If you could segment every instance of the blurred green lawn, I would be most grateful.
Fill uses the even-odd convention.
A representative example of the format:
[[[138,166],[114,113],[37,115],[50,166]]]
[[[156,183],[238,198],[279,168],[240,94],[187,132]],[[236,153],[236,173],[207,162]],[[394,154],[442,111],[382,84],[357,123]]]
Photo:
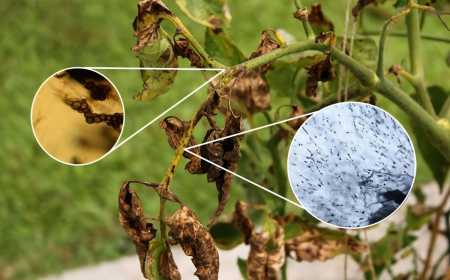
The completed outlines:
[[[0,129],[2,151],[0,157],[0,279],[35,279],[40,276],[133,253],[134,247],[118,223],[117,194],[123,181],[131,179],[160,182],[174,152],[167,144],[165,134],[156,122],[103,160],[85,167],[74,167],[61,164],[52,159],[39,147],[33,135],[30,122],[30,111],[33,98],[41,83],[57,70],[75,66],[101,66],[136,67],[138,62],[129,49],[135,42],[131,25],[136,13],[136,1],[125,0],[93,1],[82,0],[68,1],[45,0],[25,1],[4,0],[0,8],[1,37],[0,50],[0,91],[2,98],[0,109],[3,113]],[[292,34],[300,41],[305,39],[300,23],[292,18],[293,0],[265,1],[257,0],[250,1],[228,0],[233,19],[232,27],[225,32],[239,44],[248,57],[257,47],[262,29],[270,28],[282,28]],[[158,99],[158,106],[134,101],[130,98],[139,91],[141,86],[138,72],[124,71],[104,71],[106,75],[116,84],[128,108],[126,129],[128,135],[149,121],[166,107],[174,103],[205,81],[200,72],[179,73],[175,86],[169,93]],[[206,184],[204,176],[192,177],[180,167],[172,186],[177,195],[196,212],[201,221],[205,222],[215,212],[217,194],[214,185]],[[423,41],[425,73],[428,84],[439,84],[449,90],[450,69],[445,62],[450,45],[429,41]],[[388,40],[386,66],[409,59],[406,39],[393,37]],[[324,13],[334,22],[337,34],[342,34],[345,11],[345,0],[335,1],[322,1]],[[383,21],[395,11],[389,0],[381,10],[370,9],[364,19],[368,30],[381,30]],[[206,89],[202,90],[169,114],[188,119],[204,97]],[[135,186],[144,204],[147,215],[156,217],[158,206],[157,196],[140,186]],[[165,2],[181,19],[199,41],[203,42],[204,28],[183,16],[172,0]],[[423,33],[445,36],[450,36],[437,18],[429,14]],[[388,101],[380,98],[382,107],[395,115],[407,128],[409,119]],[[419,158],[417,183],[430,181],[430,172]],[[236,199],[242,198],[243,192],[236,183],[226,212],[230,214]],[[406,30],[403,21],[395,30]],[[170,204],[169,211],[173,212],[178,206]],[[314,1],[306,1],[302,4],[309,7]],[[411,88],[404,82],[404,89],[411,92]],[[182,61],[180,66],[189,67],[188,62]],[[166,24],[169,33],[173,33],[173,28]]]

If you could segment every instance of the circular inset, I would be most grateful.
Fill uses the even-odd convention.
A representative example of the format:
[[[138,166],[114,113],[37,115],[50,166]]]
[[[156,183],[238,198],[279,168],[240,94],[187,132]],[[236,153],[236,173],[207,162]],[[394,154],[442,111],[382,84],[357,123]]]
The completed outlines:
[[[385,111],[369,104],[353,102],[348,102],[329,106],[312,115],[298,130],[291,144],[288,159],[288,174],[291,186],[297,198],[307,211],[321,221],[341,228],[361,228],[375,224],[387,218],[399,208],[409,194],[414,180],[416,169],[415,153],[410,139],[405,130],[397,120]]]
[[[34,134],[41,147],[53,158],[63,163],[77,165],[89,164],[98,160],[107,154],[115,145],[119,139],[123,127],[124,117],[124,109],[121,98],[115,86],[105,76],[91,69],[77,68],[70,68],[58,72],[47,79],[40,87],[34,99],[31,111],[31,121]]]

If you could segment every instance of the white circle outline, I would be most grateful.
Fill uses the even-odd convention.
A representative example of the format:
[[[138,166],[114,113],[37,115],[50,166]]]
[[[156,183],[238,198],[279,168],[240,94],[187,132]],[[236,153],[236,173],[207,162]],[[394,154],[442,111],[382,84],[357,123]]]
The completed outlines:
[[[120,93],[114,84],[103,74],[95,70],[89,68],[83,67],[70,67],[58,71],[49,76],[41,85],[38,89],[33,99],[33,100],[30,112],[31,127],[37,143],[38,143],[42,150],[46,152],[48,156],[59,162],[67,165],[76,166],[84,166],[89,165],[101,160],[115,150],[115,148],[119,142],[125,127],[125,120],[126,116],[125,111],[125,107]],[[36,135],[34,130],[32,113],[33,111],[34,103],[39,92],[44,85],[52,78],[58,73],[65,71],[71,69],[82,69],[92,71],[104,77],[114,88],[118,94],[122,105],[123,113],[123,119],[122,130],[120,134],[113,147],[109,151],[99,158],[91,162],[79,164],[76,164],[65,162],[56,158],[47,151],[41,144]]]
[[[287,160],[287,172],[289,183],[291,187],[293,193],[298,202],[302,205],[303,209],[315,218],[320,221],[324,223],[333,227],[344,229],[351,229],[353,230],[358,229],[362,229],[374,226],[384,221],[390,217],[396,212],[400,209],[407,200],[412,190],[416,178],[417,166],[417,159],[415,149],[412,141],[408,133],[401,123],[393,116],[382,108],[369,104],[361,102],[356,102],[350,101],[352,102],[346,102],[338,103],[327,106],[316,112],[307,119],[299,128],[295,134],[289,148]],[[360,227],[345,227],[334,225],[324,221],[316,216],[310,211],[307,208],[300,200],[295,192],[291,182],[289,168],[289,160],[291,153],[291,149],[293,141],[298,133],[299,133],[302,127],[319,112],[328,108],[342,104],[347,104],[350,103],[355,103],[362,104],[373,107],[382,111],[387,114],[397,122],[403,130],[409,139],[414,156],[414,175],[411,186],[410,185],[409,191],[407,195],[403,201],[391,214],[387,216],[383,219],[375,223],[368,225]]]

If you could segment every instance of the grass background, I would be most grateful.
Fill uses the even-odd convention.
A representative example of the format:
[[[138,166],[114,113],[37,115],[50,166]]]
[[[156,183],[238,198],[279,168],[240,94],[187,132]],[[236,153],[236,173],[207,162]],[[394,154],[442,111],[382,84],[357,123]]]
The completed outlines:
[[[76,66],[101,66],[136,67],[138,62],[129,49],[135,42],[131,25],[136,13],[137,1],[123,0],[96,1],[78,0],[68,1],[46,0],[5,0],[0,7],[1,38],[0,45],[0,86],[2,119],[0,123],[1,146],[0,162],[0,279],[35,279],[43,275],[57,273],[65,269],[117,258],[134,252],[134,247],[118,223],[117,196],[123,180],[132,179],[160,182],[174,152],[167,144],[165,135],[156,122],[101,161],[88,166],[76,167],[64,165],[47,156],[35,140],[30,124],[30,111],[34,95],[43,81],[61,69]],[[284,29],[299,41],[305,39],[301,24],[290,16],[295,9],[292,0],[265,1],[257,0],[248,1],[228,0],[232,17],[232,27],[225,32],[239,44],[247,57],[253,52],[259,41],[261,31],[267,28]],[[137,71],[103,71],[117,87],[122,95],[126,108],[126,135],[130,134],[205,81],[199,72],[179,72],[176,83],[171,91],[158,99],[158,106],[134,101],[130,98],[139,92],[142,84]],[[180,167],[172,186],[177,195],[195,211],[204,224],[216,209],[216,190],[212,184],[206,184],[204,176],[191,176]],[[431,41],[423,41],[425,75],[428,85],[438,84],[449,90],[450,69],[445,62],[450,45]],[[381,30],[383,22],[395,12],[391,0],[379,9],[369,8],[364,19],[367,30]],[[390,37],[387,44],[387,66],[409,59],[406,39]],[[324,13],[334,22],[336,33],[342,35],[346,1],[322,1]],[[203,89],[169,114],[188,119],[204,97],[207,89]],[[176,13],[199,41],[203,43],[204,27],[189,20],[182,14],[173,0],[166,0],[166,4]],[[148,216],[156,216],[158,207],[156,196],[141,186],[136,186]],[[437,18],[428,14],[423,33],[445,36],[450,36]],[[394,114],[407,129],[410,120],[387,100],[380,98],[381,106]],[[417,184],[432,179],[429,171],[419,156]],[[244,197],[241,188],[235,186],[225,212],[230,213],[235,200]],[[394,29],[399,32],[406,29],[403,21]],[[200,136],[206,127],[202,125],[195,134]],[[314,1],[303,0],[304,5],[310,7]],[[188,63],[182,59],[180,66],[189,67]],[[169,212],[175,211],[177,207],[170,204]],[[411,92],[411,88],[404,82],[404,89]],[[164,25],[171,35],[174,29]]]

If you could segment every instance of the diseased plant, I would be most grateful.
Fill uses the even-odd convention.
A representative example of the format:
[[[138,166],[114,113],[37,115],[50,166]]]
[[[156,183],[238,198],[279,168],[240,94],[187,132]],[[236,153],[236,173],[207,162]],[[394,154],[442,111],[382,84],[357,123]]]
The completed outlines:
[[[274,120],[280,120],[281,108],[291,108],[289,117],[299,117],[340,101],[344,90],[344,100],[357,100],[377,104],[376,93],[385,96],[408,114],[415,123],[414,128],[418,136],[419,148],[430,166],[439,185],[443,188],[450,160],[450,95],[425,86],[421,54],[419,10],[428,10],[442,15],[426,3],[419,4],[412,0],[397,0],[395,5],[404,9],[386,22],[380,37],[379,47],[368,37],[349,38],[336,36],[333,31],[333,25],[324,15],[319,4],[314,5],[311,14],[296,0],[294,18],[300,20],[307,37],[306,41],[288,45],[280,33],[272,29],[263,30],[257,49],[248,59],[219,26],[229,25],[230,19],[226,0],[195,1],[176,0],[177,4],[190,18],[206,27],[205,48],[201,46],[175,14],[170,11],[161,0],[144,0],[138,4],[138,15],[133,24],[138,42],[132,49],[140,60],[141,67],[177,68],[179,56],[189,59],[192,66],[200,68],[208,67],[226,70],[210,84],[208,96],[187,122],[171,115],[159,123],[168,136],[168,143],[176,151],[165,176],[159,184],[129,180],[124,183],[119,193],[119,212],[121,224],[135,245],[144,277],[148,279],[182,279],[169,247],[179,243],[185,254],[192,257],[198,279],[219,279],[219,259],[216,247],[230,249],[243,242],[251,246],[247,260],[237,260],[244,279],[286,279],[286,258],[291,257],[298,261],[326,260],[340,254],[352,254],[359,263],[367,279],[375,279],[386,269],[391,273],[390,267],[396,260],[396,253],[400,251],[412,252],[415,264],[419,260],[412,244],[415,239],[411,232],[418,229],[435,215],[429,252],[421,271],[416,267],[405,275],[390,275],[399,279],[438,279],[435,270],[445,255],[435,265],[430,276],[431,257],[445,203],[450,195],[450,190],[446,190],[442,203],[435,209],[426,206],[420,189],[414,190],[419,203],[409,208],[406,225],[392,226],[383,238],[374,243],[362,242],[360,234],[353,236],[344,231],[326,228],[304,211],[298,216],[286,213],[286,201],[266,196],[256,198],[249,196],[250,203],[238,201],[232,218],[217,221],[229,199],[233,175],[219,167],[235,172],[242,166],[242,173],[252,176],[271,191],[283,196],[288,194],[288,183],[278,149],[280,142],[287,141],[307,117],[292,120],[271,130],[271,137],[264,142],[257,133],[228,137],[244,131],[243,118],[253,127],[253,115],[263,112],[269,124],[273,122],[268,112],[271,103],[269,89],[277,91],[291,97],[291,103],[277,108]],[[190,160],[184,168],[192,174],[206,174],[207,182],[215,182],[218,193],[218,208],[207,223],[208,230],[197,218],[194,212],[171,191],[171,182],[182,156]],[[384,64],[385,46],[389,32],[405,16],[411,63],[410,73],[397,65],[387,69]],[[135,99],[145,101],[154,99],[169,90],[176,76],[176,69],[153,71],[142,70],[143,90]],[[142,204],[130,183],[145,184],[160,197],[160,214],[152,219],[144,216]],[[200,146],[185,152],[185,148],[198,145],[192,131],[202,118],[206,118],[211,128],[206,133]],[[413,98],[384,76],[391,73],[407,80],[415,88],[417,99]],[[318,51],[316,55],[304,56],[289,63],[276,59],[309,50]],[[371,3],[387,1],[359,0],[351,13],[357,22],[362,9]],[[178,203],[181,207],[172,217],[166,218],[166,201]],[[262,166],[259,149],[266,150],[272,159],[269,170]],[[177,29],[172,38],[160,26],[163,20],[171,22]],[[225,113],[225,124],[218,124],[214,117],[219,111]],[[151,221],[160,223],[159,236]],[[255,215],[246,214],[248,209],[252,209]]]

